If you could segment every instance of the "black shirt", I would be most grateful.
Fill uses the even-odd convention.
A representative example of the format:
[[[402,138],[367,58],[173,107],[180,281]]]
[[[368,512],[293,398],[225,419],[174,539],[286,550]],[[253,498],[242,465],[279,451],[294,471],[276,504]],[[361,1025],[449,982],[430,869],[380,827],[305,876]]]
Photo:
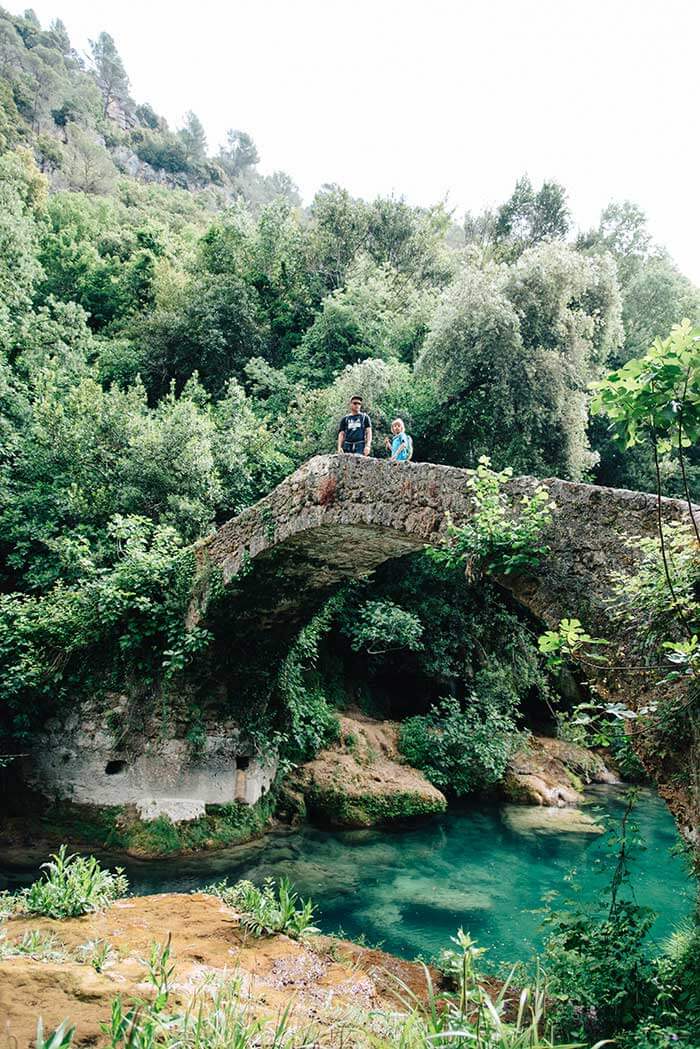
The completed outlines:
[[[359,413],[346,415],[341,421],[338,428],[338,433],[344,432],[344,444],[356,444],[365,442],[365,433],[368,428],[371,428],[371,421],[367,413],[361,412]]]

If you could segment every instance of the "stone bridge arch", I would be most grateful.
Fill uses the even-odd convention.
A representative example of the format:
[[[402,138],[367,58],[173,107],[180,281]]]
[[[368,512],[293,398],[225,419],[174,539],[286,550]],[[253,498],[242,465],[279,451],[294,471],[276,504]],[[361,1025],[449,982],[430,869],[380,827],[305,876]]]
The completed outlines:
[[[264,692],[279,662],[281,648],[344,580],[363,577],[387,560],[409,554],[441,539],[449,512],[457,524],[472,513],[464,469],[426,463],[396,463],[357,456],[331,455],[312,458],[258,503],[230,521],[196,547],[197,571],[188,617],[190,627],[200,623],[212,629],[211,680],[218,682],[218,695],[228,709],[256,702],[249,685],[257,674]],[[515,501],[543,483],[558,506],[547,534],[549,553],[536,568],[521,576],[496,580],[528,611],[550,628],[569,615],[579,617],[591,634],[615,641],[625,641],[608,607],[613,572],[634,566],[638,537],[657,535],[658,513],[664,522],[690,522],[686,503],[662,498],[659,508],[655,495],[559,480],[518,477],[508,483],[507,492]],[[674,753],[659,754],[642,732],[635,746],[689,841],[700,843],[700,741],[695,727]],[[655,698],[655,676],[602,670],[594,672],[602,692],[636,706]]]
[[[188,616],[188,624],[206,623],[210,615],[213,577],[222,582],[217,601],[234,609],[229,638],[232,645],[244,635],[263,645],[268,634],[279,638],[298,626],[344,580],[363,577],[384,562],[440,541],[449,512],[457,524],[472,514],[465,469],[425,463],[398,463],[356,456],[332,455],[312,458],[259,502],[219,528],[215,534],[197,545],[197,579]],[[548,537],[550,554],[537,568],[516,579],[498,579],[526,609],[550,627],[566,616],[579,615],[590,629],[609,637],[615,628],[606,607],[613,572],[634,562],[634,538],[657,533],[657,501],[654,495],[552,479],[540,481],[530,477],[516,477],[506,487],[514,501],[544,483],[557,507]],[[679,500],[662,499],[661,512],[665,521],[688,520],[687,506]]]

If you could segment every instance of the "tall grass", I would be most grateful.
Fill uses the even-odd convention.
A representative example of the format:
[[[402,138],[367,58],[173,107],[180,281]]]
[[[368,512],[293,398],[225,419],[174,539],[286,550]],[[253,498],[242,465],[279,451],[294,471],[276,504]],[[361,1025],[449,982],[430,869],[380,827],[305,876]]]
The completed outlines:
[[[115,873],[103,869],[95,858],[68,854],[64,844],[57,854],[53,854],[48,862],[42,865],[43,877],[13,896],[13,907],[14,911],[61,919],[73,917],[100,910],[110,905],[115,899],[125,895],[128,889],[128,881],[121,868],[117,868]]]
[[[230,887],[225,880],[207,887],[204,891],[216,896],[239,913],[241,924],[255,937],[282,932],[297,938],[320,931],[313,925],[315,907],[310,900],[303,900],[292,889],[289,881],[283,877],[276,886],[273,879],[267,878],[262,888],[258,888],[249,881],[243,880]]]
[[[461,928],[453,940],[458,950],[448,952],[447,968],[456,985],[456,993],[450,996],[437,994],[428,968],[423,965],[426,982],[426,996],[421,998],[397,977],[397,996],[401,1009],[395,1014],[382,1014],[387,1029],[372,1037],[370,1044],[375,1049],[588,1049],[583,1043],[560,1043],[546,1017],[546,988],[539,970],[534,985],[517,991],[512,986],[513,970],[494,998],[481,984],[476,969],[476,960],[483,952]],[[591,1048],[598,1049],[613,1042],[604,1039]]]

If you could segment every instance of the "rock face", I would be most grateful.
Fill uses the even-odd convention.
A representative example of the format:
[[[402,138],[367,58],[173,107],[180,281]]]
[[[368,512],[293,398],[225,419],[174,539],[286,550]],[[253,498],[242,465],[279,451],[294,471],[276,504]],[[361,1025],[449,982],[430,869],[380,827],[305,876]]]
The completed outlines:
[[[444,795],[426,779],[422,773],[402,763],[397,748],[398,726],[390,722],[377,722],[358,714],[340,718],[341,730],[339,743],[321,753],[312,761],[298,768],[291,777],[287,787],[303,797],[306,810],[311,818],[336,827],[365,827],[421,815],[428,815],[443,812],[447,805]]]
[[[142,803],[145,798],[155,806],[186,802],[188,806],[221,805],[237,802],[253,805],[269,790],[276,771],[275,762],[258,760],[243,742],[236,724],[222,721],[202,731],[195,747],[185,734],[163,739],[162,725],[156,720],[129,730],[129,704],[126,696],[111,694],[104,704],[94,704],[75,712],[64,722],[49,722],[37,741],[24,773],[25,781],[43,795],[86,805],[115,806]],[[195,814],[178,819],[196,819]]]
[[[197,799],[175,798],[142,798],[135,803],[138,816],[143,822],[150,822],[165,817],[173,823],[189,822],[197,820],[205,816],[206,810],[204,802]]]
[[[572,743],[548,737],[532,737],[527,747],[521,748],[511,759],[501,787],[504,797],[509,801],[528,805],[551,806],[560,808],[576,805],[583,800],[582,788],[585,783],[612,783],[619,782],[600,757],[589,750]]]

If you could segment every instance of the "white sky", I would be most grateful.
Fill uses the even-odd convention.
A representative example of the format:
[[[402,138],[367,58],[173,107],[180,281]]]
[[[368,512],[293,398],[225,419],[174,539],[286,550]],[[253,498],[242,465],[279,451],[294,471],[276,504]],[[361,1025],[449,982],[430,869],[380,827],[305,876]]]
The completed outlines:
[[[259,149],[262,172],[285,169],[297,182],[307,203],[323,182],[337,182],[364,198],[392,192],[424,206],[446,198],[459,214],[505,201],[519,175],[527,172],[537,185],[546,177],[565,184],[577,225],[588,228],[611,199],[632,199],[647,212],[653,237],[668,248],[682,270],[700,284],[700,229],[696,220],[698,193],[698,42],[700,38],[700,0],[343,0],[201,0],[184,4],[155,0],[36,0],[33,5],[43,25],[60,16],[79,51],[103,29],[112,34],[129,73],[134,99],[149,102],[176,127],[190,108],[204,123],[212,153],[232,127],[250,131]]]

